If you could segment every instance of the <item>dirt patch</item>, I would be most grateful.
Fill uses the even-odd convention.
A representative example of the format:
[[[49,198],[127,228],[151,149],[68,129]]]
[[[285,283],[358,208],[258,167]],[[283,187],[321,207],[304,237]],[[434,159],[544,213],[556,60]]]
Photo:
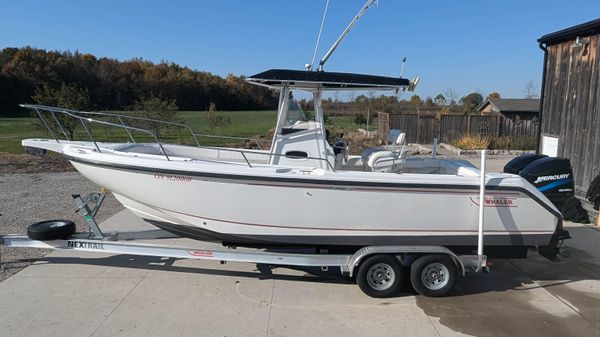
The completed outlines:
[[[0,153],[0,174],[11,173],[31,173],[54,172],[65,172],[74,171],[73,167],[69,162],[59,155],[50,154],[42,156],[37,156],[25,154]]]
[[[18,174],[0,174],[0,235],[7,234],[24,234],[28,225],[38,221],[50,219],[60,219],[71,220],[75,222],[79,231],[87,231],[87,226],[83,217],[75,213],[76,207],[72,199],[71,194],[85,194],[92,191],[98,191],[100,187],[89,181],[77,172],[44,172],[46,173]],[[0,281],[6,279],[50,251],[35,249],[13,248],[0,247],[1,259],[4,269],[0,274]],[[122,210],[123,206],[116,200],[112,194],[108,194],[106,199],[100,211],[96,217],[97,222],[101,222]]]

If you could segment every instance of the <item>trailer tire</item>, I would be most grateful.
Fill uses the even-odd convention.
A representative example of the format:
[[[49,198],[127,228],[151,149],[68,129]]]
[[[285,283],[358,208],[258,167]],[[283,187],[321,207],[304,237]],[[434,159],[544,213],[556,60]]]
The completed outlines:
[[[45,220],[29,225],[27,229],[27,235],[31,240],[47,241],[52,240],[63,239],[74,234],[76,231],[76,227],[74,222],[69,220]]]
[[[453,288],[458,274],[456,264],[448,255],[434,254],[422,256],[412,264],[410,276],[412,285],[416,292],[424,296],[433,297],[440,297],[448,295]]]
[[[405,276],[403,270],[399,262],[394,256],[388,255],[373,255],[360,264],[356,277],[356,281],[361,290],[370,297],[379,298],[389,297],[394,295],[403,287]]]

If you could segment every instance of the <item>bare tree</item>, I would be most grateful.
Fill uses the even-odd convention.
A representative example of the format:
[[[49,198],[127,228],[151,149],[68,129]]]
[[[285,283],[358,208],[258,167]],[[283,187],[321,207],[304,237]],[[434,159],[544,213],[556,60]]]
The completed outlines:
[[[524,98],[529,99],[539,98],[537,87],[532,79],[531,81],[526,82],[524,89]]]
[[[445,95],[446,99],[447,97],[447,101],[451,106],[455,106],[457,104],[459,96],[455,89],[451,87],[449,87],[446,92]]]

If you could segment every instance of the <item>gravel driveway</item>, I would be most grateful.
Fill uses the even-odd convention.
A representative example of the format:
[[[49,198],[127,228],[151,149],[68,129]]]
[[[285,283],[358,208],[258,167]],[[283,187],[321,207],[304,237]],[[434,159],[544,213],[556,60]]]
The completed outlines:
[[[26,233],[26,229],[28,225],[37,221],[51,219],[66,219],[73,220],[78,226],[78,230],[88,229],[82,217],[74,212],[76,208],[71,198],[72,194],[85,194],[92,191],[98,191],[100,187],[90,182],[77,172],[65,172],[0,174],[0,234]],[[6,279],[31,263],[33,259],[40,257],[48,252],[37,249],[9,248],[1,248],[1,258],[5,268],[0,274],[0,281]],[[109,193],[96,218],[99,222],[104,220],[123,209],[122,205]]]

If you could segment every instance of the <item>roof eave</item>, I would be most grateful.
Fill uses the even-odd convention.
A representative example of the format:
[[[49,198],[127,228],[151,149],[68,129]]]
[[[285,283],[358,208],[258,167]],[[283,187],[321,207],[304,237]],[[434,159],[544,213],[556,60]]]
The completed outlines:
[[[578,36],[582,37],[591,35],[600,34],[600,18],[595,20],[594,20],[574,26],[542,36],[537,40],[539,43],[543,43],[547,45],[551,45],[556,44],[574,39]]]

